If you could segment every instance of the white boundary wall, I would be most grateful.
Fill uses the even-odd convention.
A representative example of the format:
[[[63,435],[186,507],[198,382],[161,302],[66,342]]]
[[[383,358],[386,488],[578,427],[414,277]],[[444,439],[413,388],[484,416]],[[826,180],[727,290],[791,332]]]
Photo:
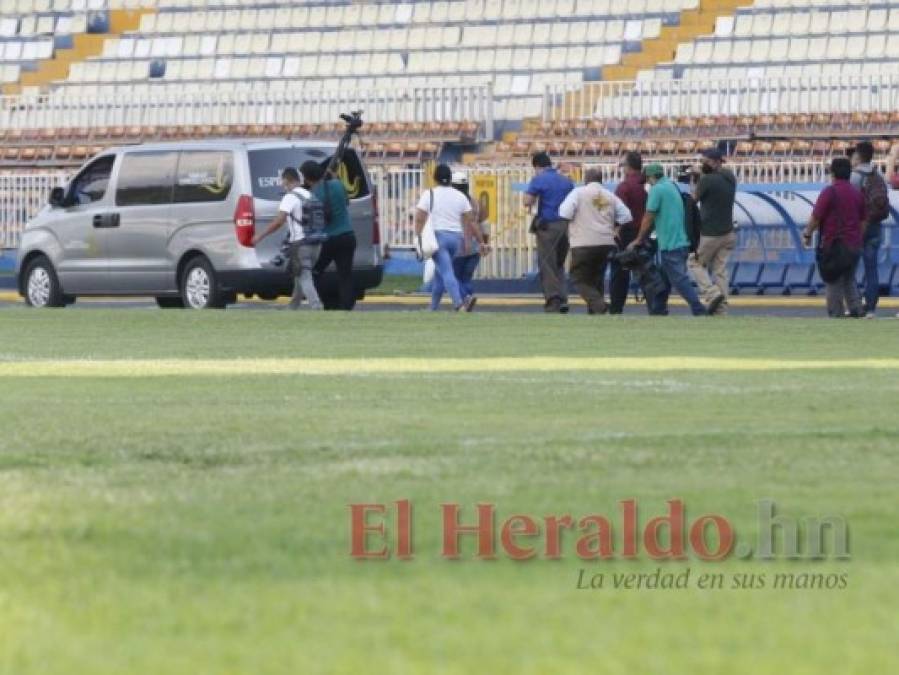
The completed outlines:
[[[611,81],[585,83],[581,85],[550,84],[544,89],[543,121],[566,119],[600,119],[761,114],[883,112],[892,112],[899,109],[899,75],[882,75],[878,76],[817,77],[724,80]]]
[[[0,125],[8,129],[50,129],[110,126],[157,126],[237,124],[311,124],[337,122],[339,114],[362,109],[366,122],[417,122],[472,121],[480,123],[482,139],[493,139],[493,99],[492,84],[468,87],[434,87],[399,90],[367,90],[305,91],[301,88],[261,92],[250,88],[230,87],[213,93],[184,91],[176,94],[139,95],[112,100],[63,94],[52,94],[34,97],[22,96],[0,96]]]

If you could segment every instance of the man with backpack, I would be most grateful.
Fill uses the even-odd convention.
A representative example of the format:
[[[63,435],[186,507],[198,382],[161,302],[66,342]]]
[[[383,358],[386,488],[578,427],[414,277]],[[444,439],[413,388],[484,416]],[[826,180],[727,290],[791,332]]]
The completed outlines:
[[[309,190],[323,205],[326,224],[325,231],[327,238],[321,246],[321,251],[313,269],[314,278],[318,280],[331,263],[335,265],[338,282],[338,309],[346,311],[352,311],[356,302],[356,291],[353,276],[353,262],[357,243],[355,234],[351,224],[348,207],[349,202],[347,193],[342,181],[336,178],[327,178],[324,167],[314,160],[307,160],[300,168]]]
[[[736,246],[737,240],[733,215],[737,183],[734,173],[724,166],[724,156],[717,148],[703,151],[700,178],[693,188],[692,199],[686,201],[688,234],[691,241],[691,255],[689,259],[689,268],[698,286],[700,295],[705,303],[711,305],[714,301],[717,307],[716,314],[724,314],[729,287],[727,263]],[[695,210],[697,201],[699,205],[698,215]]]
[[[254,246],[287,223],[290,256],[289,268],[291,275],[295,278],[293,294],[288,307],[293,310],[298,310],[305,296],[311,310],[322,310],[322,305],[315,286],[312,273],[313,267],[318,259],[322,241],[326,238],[324,210],[322,202],[302,186],[300,174],[296,168],[288,167],[281,172],[282,185],[286,192],[280,203],[278,213],[265,230],[252,238]]]
[[[878,255],[882,239],[882,224],[889,216],[889,204],[888,187],[885,179],[872,162],[874,150],[872,144],[866,141],[858,144],[851,157],[852,167],[851,184],[862,191],[864,196],[866,215],[863,225],[864,231],[863,236],[862,259],[865,277],[864,308],[866,318],[875,318],[879,295]]]
[[[687,271],[687,261],[689,254],[689,240],[686,233],[684,200],[678,187],[664,175],[662,164],[654,163],[644,167],[644,173],[651,186],[641,227],[634,241],[628,247],[628,251],[642,246],[655,228],[663,274],[666,278],[666,288],[674,287],[687,303],[694,316],[706,316],[717,311],[723,301],[723,296],[716,296],[707,308],[698,298]],[[668,293],[663,293],[657,301],[655,314],[667,314]]]

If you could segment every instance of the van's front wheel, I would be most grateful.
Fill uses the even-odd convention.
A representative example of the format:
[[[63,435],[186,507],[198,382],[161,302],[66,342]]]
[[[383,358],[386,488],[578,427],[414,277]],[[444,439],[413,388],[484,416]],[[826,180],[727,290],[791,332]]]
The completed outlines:
[[[186,307],[193,309],[223,309],[227,301],[218,285],[215,272],[208,260],[203,257],[196,257],[189,261],[185,266],[181,281],[181,296]]]
[[[49,260],[41,255],[30,262],[24,276],[24,290],[25,300],[28,305],[36,308],[53,307],[63,307],[66,303],[58,278]]]

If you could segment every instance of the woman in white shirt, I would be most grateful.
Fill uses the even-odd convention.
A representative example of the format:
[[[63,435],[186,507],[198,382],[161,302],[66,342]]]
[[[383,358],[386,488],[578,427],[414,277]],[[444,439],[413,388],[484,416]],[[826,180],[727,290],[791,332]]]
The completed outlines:
[[[475,299],[471,296],[462,298],[460,286],[453,269],[453,260],[462,248],[464,231],[472,226],[473,216],[472,207],[468,199],[459,191],[451,187],[452,173],[448,165],[442,164],[435,169],[434,178],[437,185],[433,188],[423,192],[416,208],[415,219],[416,236],[421,233],[426,223],[430,222],[438,243],[438,250],[433,256],[435,267],[435,281],[432,292],[431,310],[438,310],[443,288],[450,294],[455,310],[471,311]]]

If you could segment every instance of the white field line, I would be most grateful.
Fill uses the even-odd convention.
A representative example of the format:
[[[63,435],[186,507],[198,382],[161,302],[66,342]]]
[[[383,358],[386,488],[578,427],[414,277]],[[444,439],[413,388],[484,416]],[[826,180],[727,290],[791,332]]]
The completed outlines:
[[[899,358],[795,360],[789,359],[690,357],[682,356],[656,357],[545,357],[484,358],[400,358],[332,359],[275,358],[222,360],[192,359],[79,360],[69,359],[17,361],[0,362],[0,377],[107,377],[220,376],[255,375],[339,375],[469,373],[557,372],[627,372],[736,371],[758,372],[773,371],[823,371],[840,369],[899,370]]]

